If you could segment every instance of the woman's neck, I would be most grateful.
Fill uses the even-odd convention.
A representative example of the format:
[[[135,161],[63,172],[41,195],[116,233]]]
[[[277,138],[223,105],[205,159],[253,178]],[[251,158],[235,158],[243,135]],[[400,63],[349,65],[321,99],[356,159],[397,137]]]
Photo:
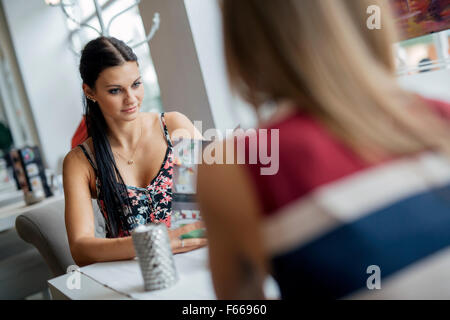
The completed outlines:
[[[111,147],[126,150],[132,149],[138,142],[142,134],[142,122],[141,117],[139,114],[136,119],[131,121],[123,121],[119,122],[107,121],[108,127],[109,129],[107,135],[110,142]]]

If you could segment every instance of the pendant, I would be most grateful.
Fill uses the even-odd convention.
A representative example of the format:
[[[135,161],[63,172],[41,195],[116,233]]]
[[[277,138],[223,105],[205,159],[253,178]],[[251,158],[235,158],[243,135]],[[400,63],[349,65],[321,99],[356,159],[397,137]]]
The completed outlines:
[[[133,160],[128,160],[128,165],[132,165],[134,162]]]

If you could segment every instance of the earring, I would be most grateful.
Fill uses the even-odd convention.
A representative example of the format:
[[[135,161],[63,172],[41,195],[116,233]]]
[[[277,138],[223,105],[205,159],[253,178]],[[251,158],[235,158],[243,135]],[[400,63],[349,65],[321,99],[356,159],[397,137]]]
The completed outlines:
[[[93,103],[96,103],[96,100],[91,97],[87,96],[87,99],[91,100]]]

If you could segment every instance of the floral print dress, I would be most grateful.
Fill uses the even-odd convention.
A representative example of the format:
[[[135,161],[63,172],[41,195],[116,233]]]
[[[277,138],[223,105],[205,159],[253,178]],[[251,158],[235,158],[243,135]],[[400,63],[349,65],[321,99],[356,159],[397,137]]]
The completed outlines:
[[[173,153],[173,147],[165,121],[163,112],[160,116],[161,125],[168,145],[164,160],[158,173],[145,189],[132,186],[126,186],[131,206],[129,210],[123,210],[126,212],[120,216],[119,230],[117,230],[118,238],[123,237],[130,236],[132,230],[138,226],[153,222],[164,222],[169,228],[171,224],[171,211],[172,199],[174,154]],[[98,178],[95,158],[86,142],[78,146],[80,146],[88,160],[91,164],[97,176],[96,181],[96,186],[97,200],[98,204],[106,223],[107,229],[106,237],[111,239],[112,235],[109,227],[108,216],[102,199],[100,199],[100,182]]]

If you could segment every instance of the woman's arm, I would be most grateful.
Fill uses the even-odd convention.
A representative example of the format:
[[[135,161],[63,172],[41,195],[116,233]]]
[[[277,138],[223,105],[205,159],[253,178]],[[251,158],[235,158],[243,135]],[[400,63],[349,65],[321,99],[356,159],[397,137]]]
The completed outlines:
[[[266,276],[265,257],[260,228],[260,206],[256,195],[245,170],[242,165],[210,165],[204,164],[199,167],[198,182],[198,197],[202,213],[207,227],[209,246],[209,256],[215,291],[219,299],[264,299],[263,282]]]
[[[188,139],[196,139],[200,140],[203,139],[201,133],[197,130],[189,119],[184,115],[178,112],[167,112],[165,116],[167,127],[172,140],[183,138]],[[193,230],[205,227],[203,222],[197,222],[174,230],[170,230],[169,233],[172,249],[174,253],[182,253],[203,247],[207,245],[207,239],[204,238],[180,240],[178,237]]]
[[[135,253],[131,237],[112,239],[103,239],[95,238],[95,233],[94,214],[92,204],[92,199],[89,186],[90,177],[93,173],[88,162],[79,148],[75,148],[65,157],[63,165],[63,173],[65,200],[65,221],[70,249],[74,261],[80,266],[91,264],[96,262],[122,260],[130,259],[135,257]]]

